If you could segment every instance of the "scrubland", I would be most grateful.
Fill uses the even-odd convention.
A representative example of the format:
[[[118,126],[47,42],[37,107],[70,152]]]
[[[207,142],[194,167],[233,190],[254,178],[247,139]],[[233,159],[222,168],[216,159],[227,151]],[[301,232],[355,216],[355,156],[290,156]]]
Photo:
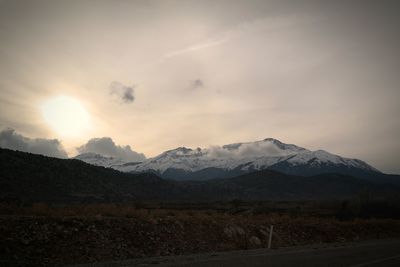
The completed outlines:
[[[371,239],[400,237],[400,224],[396,212],[375,214],[371,208],[368,215],[360,203],[350,202],[330,202],[326,203],[304,202],[264,202],[248,203],[235,200],[230,202],[212,203],[162,203],[93,204],[66,206],[51,206],[39,203],[27,206],[6,204],[0,205],[1,266],[47,266],[117,260],[149,256],[172,255],[243,249],[261,248],[267,246],[270,226],[274,226],[272,248],[319,243],[357,241]]]

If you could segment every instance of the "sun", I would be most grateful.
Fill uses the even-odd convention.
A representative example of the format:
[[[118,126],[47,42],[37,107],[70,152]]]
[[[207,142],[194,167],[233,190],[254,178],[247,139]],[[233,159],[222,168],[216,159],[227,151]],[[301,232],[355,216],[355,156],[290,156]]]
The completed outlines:
[[[61,136],[65,136],[74,137],[79,136],[83,131],[87,129],[89,125],[90,118],[89,114],[85,109],[81,103],[77,100],[71,97],[65,96],[57,96],[49,99],[40,106],[43,118],[50,127]]]

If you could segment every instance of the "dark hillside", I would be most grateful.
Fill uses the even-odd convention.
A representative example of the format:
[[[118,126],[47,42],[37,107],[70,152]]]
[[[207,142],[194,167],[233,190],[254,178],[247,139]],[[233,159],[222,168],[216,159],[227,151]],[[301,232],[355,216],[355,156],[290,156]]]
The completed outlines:
[[[33,202],[37,201],[52,202],[116,202],[143,199],[161,199],[166,198],[169,192],[173,192],[174,183],[162,179],[153,174],[142,174],[138,175],[122,173],[108,168],[99,167],[88,164],[78,160],[62,159],[53,158],[22,152],[0,149],[0,194],[2,200],[15,200]]]
[[[4,149],[0,149],[0,201],[30,203],[37,202],[60,203],[117,202],[148,201],[157,201],[170,202],[177,201],[202,202],[239,199],[246,200],[305,200],[338,199],[350,198],[366,191],[378,197],[384,197],[400,193],[399,187],[394,185],[378,184],[365,180],[343,175],[329,174],[307,177],[289,175],[269,170],[260,171],[230,178],[201,181],[173,181],[160,178],[154,174],[147,173],[137,174],[122,173],[112,169],[90,165],[78,160],[59,159]]]

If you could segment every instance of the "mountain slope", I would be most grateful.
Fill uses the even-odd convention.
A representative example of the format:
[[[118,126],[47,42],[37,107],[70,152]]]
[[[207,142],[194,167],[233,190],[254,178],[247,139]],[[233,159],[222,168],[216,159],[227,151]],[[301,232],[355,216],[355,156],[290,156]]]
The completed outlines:
[[[135,174],[122,173],[112,169],[90,165],[78,160],[70,159],[60,159],[54,158],[22,152],[0,149],[0,195],[1,200],[14,200],[32,202],[38,201],[61,202],[100,202],[125,201],[143,199],[163,199],[169,197],[169,191],[173,190],[174,184],[166,180],[160,178],[152,174]]]
[[[123,160],[118,158],[112,157],[107,157],[99,154],[93,153],[82,153],[84,154],[80,154],[73,159],[77,159],[93,165],[106,167],[109,168],[120,166],[126,163],[127,162]]]
[[[146,172],[153,172],[164,178],[183,180],[203,180],[215,178],[232,177],[242,174],[259,170],[270,169],[275,170],[289,174],[308,176],[324,173],[339,173],[349,175],[355,175],[359,177],[370,177],[377,176],[380,172],[366,163],[360,160],[341,157],[322,150],[313,151],[291,144],[286,144],[272,138],[268,138],[263,140],[254,142],[229,144],[221,147],[212,147],[205,149],[198,148],[192,149],[182,147],[164,152],[156,157],[148,159],[141,163],[124,163],[116,164],[114,159],[109,159],[105,161],[102,159],[79,156],[77,158],[92,164],[110,167],[125,172],[131,172],[135,173]]]
[[[238,199],[249,200],[301,200],[324,199],[341,199],[357,196],[362,190],[367,190],[378,196],[387,196],[400,193],[398,176],[390,185],[378,184],[348,176],[333,174],[325,174],[308,177],[289,175],[270,170],[259,171],[242,175],[237,177],[202,181],[175,181],[162,179],[153,174],[146,173],[138,174],[123,173],[112,169],[90,165],[78,160],[71,160],[59,159],[4,149],[0,149],[0,201],[15,201],[27,203],[38,202],[64,203],[101,202],[152,201],[189,201],[202,202]]]

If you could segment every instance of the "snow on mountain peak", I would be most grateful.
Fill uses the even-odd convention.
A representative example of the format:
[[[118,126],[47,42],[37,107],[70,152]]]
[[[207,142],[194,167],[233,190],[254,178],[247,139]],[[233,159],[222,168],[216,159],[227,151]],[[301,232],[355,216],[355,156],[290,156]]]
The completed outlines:
[[[86,154],[75,157],[92,164],[115,168],[121,171],[130,172],[138,172],[155,171],[161,174],[169,169],[177,169],[189,172],[193,172],[209,168],[217,168],[225,170],[229,170],[240,169],[244,171],[267,169],[275,164],[284,162],[292,166],[301,166],[305,165],[314,166],[322,166],[329,165],[346,166],[350,168],[357,168],[369,171],[379,171],[360,160],[344,158],[330,153],[323,150],[312,151],[292,144],[286,144],[274,138],[267,138],[259,141],[242,143],[235,143],[222,146],[212,146],[204,149],[198,148],[194,149],[182,147],[166,151],[155,157],[146,160],[140,163],[129,164],[119,159],[104,157],[100,155],[92,155]]]
[[[235,143],[222,146],[212,146],[203,149],[199,148],[194,150],[186,147],[180,147],[166,151],[155,157],[147,160],[140,164],[124,168],[124,171],[143,171],[152,170],[162,173],[168,169],[172,168],[187,171],[196,171],[207,168],[218,168],[230,170],[250,162],[254,163],[250,168],[262,169],[276,163],[283,158],[297,154],[308,150],[297,146],[283,143],[275,139],[269,138],[261,141],[242,143]]]
[[[179,155],[181,155],[190,154],[193,150],[189,148],[183,147],[178,147],[178,148],[171,150],[167,151],[167,153],[173,153]]]
[[[77,159],[93,165],[107,167],[113,167],[122,165],[127,163],[127,162],[119,158],[111,157],[109,157],[95,153],[90,152],[77,155],[74,159]]]

